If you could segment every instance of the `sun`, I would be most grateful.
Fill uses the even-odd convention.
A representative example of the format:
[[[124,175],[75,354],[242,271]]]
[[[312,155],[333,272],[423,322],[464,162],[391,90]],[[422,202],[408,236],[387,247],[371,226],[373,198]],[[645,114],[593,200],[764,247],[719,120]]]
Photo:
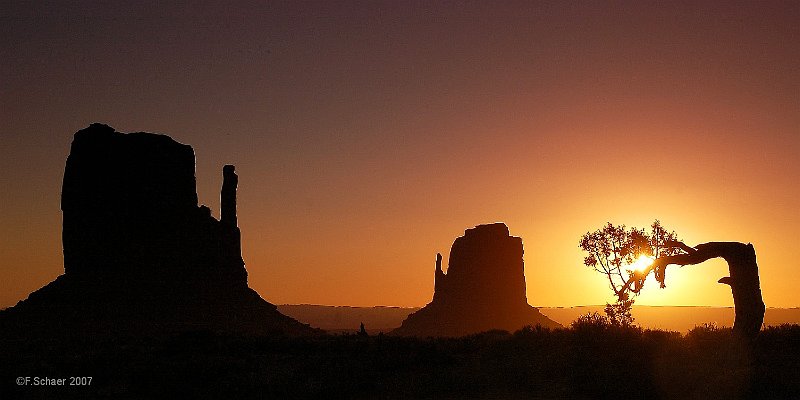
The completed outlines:
[[[642,253],[632,264],[629,265],[633,270],[641,272],[646,268],[651,265],[654,260],[655,259]]]

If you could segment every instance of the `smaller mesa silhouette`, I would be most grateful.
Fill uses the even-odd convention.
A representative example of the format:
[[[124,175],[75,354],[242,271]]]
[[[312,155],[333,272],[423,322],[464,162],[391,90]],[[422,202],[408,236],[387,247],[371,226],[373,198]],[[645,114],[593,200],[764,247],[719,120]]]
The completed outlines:
[[[464,236],[458,237],[453,243],[450,254],[447,273],[442,270],[442,256],[437,253],[433,301],[410,316],[392,334],[412,336],[460,336],[495,329],[514,331],[528,325],[553,328],[562,326],[545,316],[527,302],[522,238],[510,236],[508,227],[503,223],[494,223],[474,227],[466,230]]]

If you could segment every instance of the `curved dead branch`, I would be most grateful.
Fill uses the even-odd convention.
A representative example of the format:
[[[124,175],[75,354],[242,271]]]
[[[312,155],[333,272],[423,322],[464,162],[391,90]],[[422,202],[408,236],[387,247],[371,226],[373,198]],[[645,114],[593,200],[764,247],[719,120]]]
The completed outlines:
[[[644,271],[635,273],[626,282],[617,294],[621,298],[625,296],[628,290],[638,293],[646,277],[652,272],[656,272],[656,279],[663,285],[664,269],[669,265],[695,265],[713,258],[722,258],[728,263],[730,276],[721,278],[718,282],[729,285],[733,295],[735,311],[734,332],[738,333],[747,338],[754,338],[758,333],[763,323],[765,308],[761,294],[757,263],[754,249],[752,245],[735,242],[710,242],[691,247],[681,242],[671,242],[669,246],[681,249],[684,253],[656,258]]]

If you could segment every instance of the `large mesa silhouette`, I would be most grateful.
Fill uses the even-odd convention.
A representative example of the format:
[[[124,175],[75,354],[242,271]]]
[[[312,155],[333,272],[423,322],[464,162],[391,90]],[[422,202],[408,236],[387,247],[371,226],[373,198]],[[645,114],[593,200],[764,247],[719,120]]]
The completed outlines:
[[[437,253],[433,301],[410,316],[393,333],[398,335],[421,336],[457,336],[497,329],[514,331],[528,325],[539,325],[550,328],[562,326],[543,315],[527,302],[522,238],[510,236],[508,227],[503,223],[494,223],[474,227],[466,230],[464,236],[458,237],[453,243],[450,254],[447,273],[442,270],[442,256]]]
[[[106,125],[96,123],[75,133],[65,170],[62,190],[64,274],[0,315],[6,326],[24,333],[46,333],[54,329],[75,334],[179,332],[189,330],[205,330],[236,333],[312,334],[317,331],[284,315],[248,286],[246,269],[241,255],[240,236],[236,214],[236,192],[238,179],[233,165],[224,165],[221,195],[221,218],[216,220],[207,206],[198,206],[195,177],[195,155],[191,146],[178,143],[168,136],[143,132],[123,134]]]

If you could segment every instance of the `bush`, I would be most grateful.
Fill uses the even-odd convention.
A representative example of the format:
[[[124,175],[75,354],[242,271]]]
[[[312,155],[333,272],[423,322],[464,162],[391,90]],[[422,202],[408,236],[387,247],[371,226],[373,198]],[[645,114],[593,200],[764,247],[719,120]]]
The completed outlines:
[[[601,315],[596,312],[592,312],[580,316],[574,321],[569,326],[574,330],[581,330],[585,329],[598,330],[603,330],[611,325],[608,317]]]

